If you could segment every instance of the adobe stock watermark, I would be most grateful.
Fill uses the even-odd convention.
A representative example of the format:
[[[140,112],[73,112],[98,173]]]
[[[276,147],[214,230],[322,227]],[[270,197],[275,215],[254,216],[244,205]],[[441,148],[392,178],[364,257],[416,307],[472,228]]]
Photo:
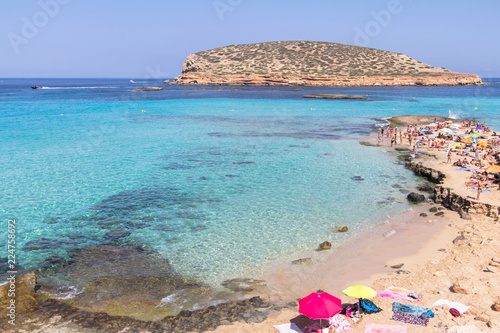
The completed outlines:
[[[403,7],[400,0],[390,0],[387,4],[386,9],[382,9],[377,11],[373,10],[370,11],[370,15],[373,17],[373,20],[368,21],[362,29],[358,27],[353,28],[355,32],[354,41],[354,45],[366,47],[370,44],[372,38],[378,37],[382,31],[382,29],[388,26],[392,20],[394,16],[401,14],[403,10]]]
[[[53,18],[58,14],[62,5],[65,5],[72,0],[40,0],[38,3],[40,10],[34,13],[30,19],[25,16],[21,18],[22,24],[20,34],[13,32],[9,32],[7,36],[13,50],[17,55],[20,51],[20,46],[26,44],[38,34],[40,29],[44,28],[50,21]]]
[[[232,12],[234,9],[242,4],[243,0],[214,0],[213,2],[213,6],[218,16],[221,21],[224,21],[224,16],[225,16],[227,12]]]

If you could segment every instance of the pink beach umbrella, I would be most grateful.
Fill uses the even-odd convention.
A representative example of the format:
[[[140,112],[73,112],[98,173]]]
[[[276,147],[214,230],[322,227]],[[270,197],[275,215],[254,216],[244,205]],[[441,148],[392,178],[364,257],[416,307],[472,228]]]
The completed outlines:
[[[299,301],[299,313],[303,314],[312,319],[328,319],[342,311],[342,303],[340,299],[325,292],[320,292],[318,293],[312,293]]]

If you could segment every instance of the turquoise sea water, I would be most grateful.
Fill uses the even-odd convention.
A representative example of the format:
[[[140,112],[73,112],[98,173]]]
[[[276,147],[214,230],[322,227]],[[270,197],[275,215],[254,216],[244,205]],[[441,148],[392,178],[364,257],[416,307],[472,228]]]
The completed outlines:
[[[262,87],[183,87],[167,86],[170,90],[155,92],[133,92],[133,88],[162,84],[157,82],[131,82],[115,79],[0,79],[0,216],[2,223],[0,239],[7,240],[7,219],[17,220],[16,257],[21,268],[35,268],[53,254],[68,258],[67,250],[108,243],[130,243],[152,248],[169,261],[177,273],[214,286],[229,278],[252,276],[263,265],[306,249],[311,249],[324,240],[341,241],[331,229],[344,224],[355,233],[386,220],[389,215],[409,208],[404,195],[395,184],[411,191],[420,180],[397,163],[394,155],[382,149],[363,146],[357,142],[385,122],[381,118],[397,115],[426,114],[483,120],[493,128],[500,129],[500,80],[491,79],[489,86],[471,87],[274,88]],[[367,95],[369,100],[309,100],[301,97],[310,93],[333,93]],[[45,88],[34,90],[29,86],[37,84]],[[364,177],[362,181],[352,180],[356,176]]]

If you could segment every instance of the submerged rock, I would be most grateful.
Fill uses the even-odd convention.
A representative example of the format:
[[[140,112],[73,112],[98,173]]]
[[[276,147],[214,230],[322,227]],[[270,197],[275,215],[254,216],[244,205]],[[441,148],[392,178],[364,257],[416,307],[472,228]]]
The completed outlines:
[[[348,227],[346,226],[341,226],[343,227],[339,227],[337,230],[337,232],[343,232],[341,233],[346,232],[348,231]]]
[[[365,141],[359,141],[359,144],[364,146],[373,147],[378,147],[379,145],[377,144]]]
[[[131,235],[131,232],[126,230],[114,230],[105,234],[105,238],[107,238],[111,240],[118,240],[118,239],[127,237]]]
[[[28,251],[38,250],[51,249],[55,249],[73,247],[82,242],[78,240],[55,239],[43,238],[39,238],[41,239],[28,241],[23,247],[23,250]]]
[[[158,256],[153,252],[137,246],[129,245],[116,246],[106,245],[102,246],[91,246],[71,252],[71,259],[59,274],[65,280],[70,281],[75,288],[84,291],[74,296],[72,304],[82,309],[113,314],[133,314],[138,317],[149,315],[156,318],[177,312],[182,299],[172,301],[168,306],[157,308],[164,298],[181,290],[186,296],[191,292],[197,292],[201,296],[209,295],[209,289],[193,280],[175,273],[167,260]],[[47,288],[57,293],[58,285],[48,284]]]
[[[303,258],[295,260],[294,259],[291,263],[294,265],[303,265],[312,264],[312,258],[308,257],[307,258]]]
[[[249,292],[254,290],[255,288],[265,286],[266,284],[264,280],[247,279],[243,278],[236,278],[238,279],[233,279],[224,281],[222,284],[225,287],[233,291],[238,292]]]
[[[36,271],[39,276],[41,277],[48,276],[54,274],[58,272],[62,269],[67,266],[68,263],[67,260],[60,256],[56,255],[45,258],[44,262],[38,267]]]

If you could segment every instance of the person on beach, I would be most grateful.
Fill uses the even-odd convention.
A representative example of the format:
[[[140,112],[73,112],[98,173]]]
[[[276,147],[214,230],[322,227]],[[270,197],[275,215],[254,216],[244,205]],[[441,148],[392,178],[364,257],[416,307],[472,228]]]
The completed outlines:
[[[477,196],[476,200],[479,200],[481,191],[481,183],[482,182],[478,181]]]
[[[447,161],[446,164],[452,163],[451,162],[452,151],[451,147],[448,151],[447,157]]]

